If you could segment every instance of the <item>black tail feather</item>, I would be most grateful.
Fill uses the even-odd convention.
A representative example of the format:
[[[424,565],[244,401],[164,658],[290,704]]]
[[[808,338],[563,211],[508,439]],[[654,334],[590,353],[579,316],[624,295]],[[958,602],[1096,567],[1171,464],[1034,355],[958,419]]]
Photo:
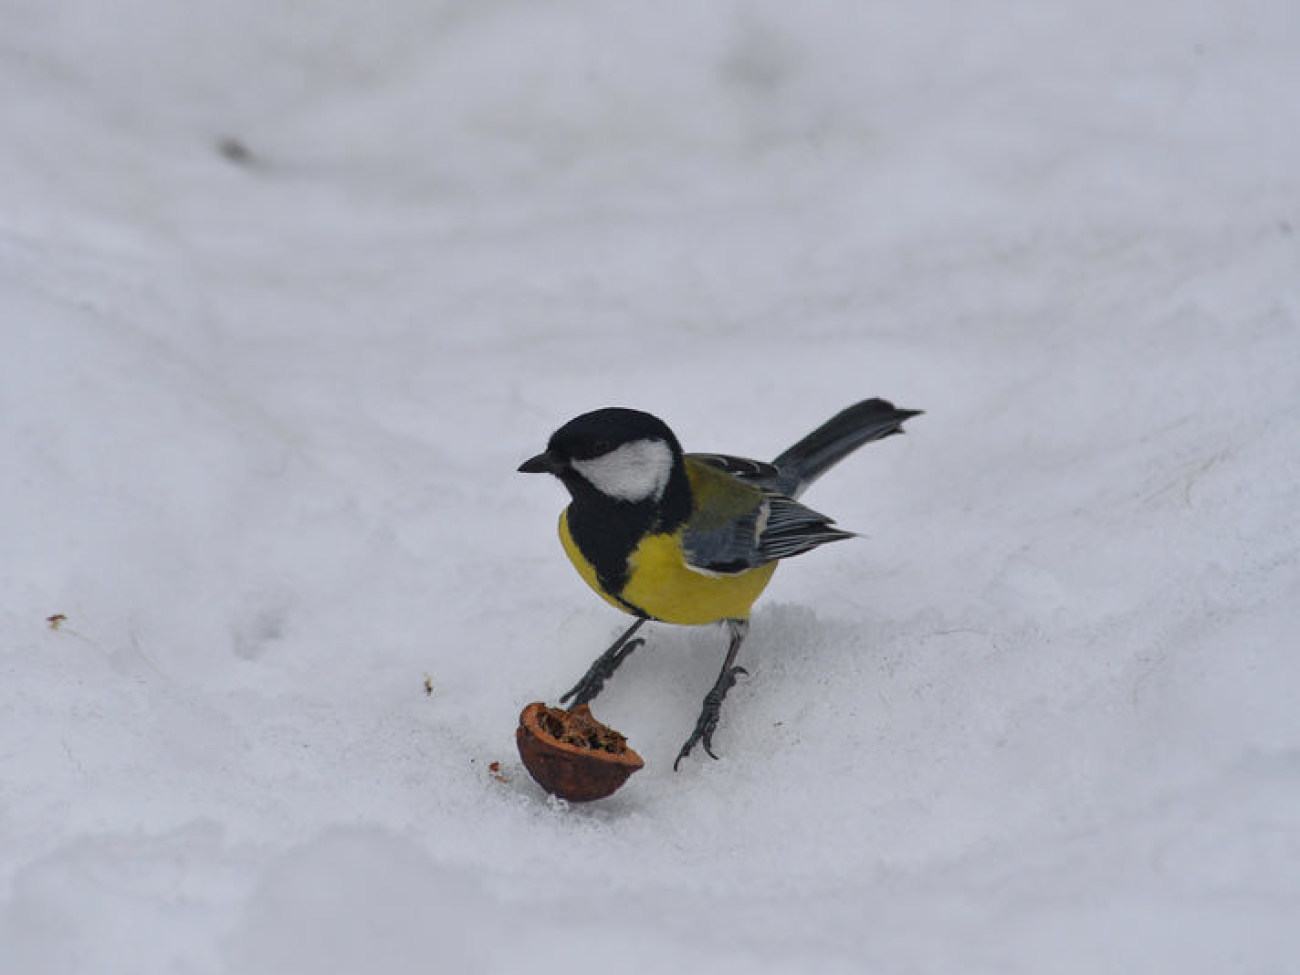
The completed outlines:
[[[919,415],[924,411],[899,409],[885,399],[873,398],[853,405],[839,413],[778,456],[773,462],[780,475],[781,491],[795,498],[822,474],[859,447],[867,443],[904,432],[902,425],[909,418]]]

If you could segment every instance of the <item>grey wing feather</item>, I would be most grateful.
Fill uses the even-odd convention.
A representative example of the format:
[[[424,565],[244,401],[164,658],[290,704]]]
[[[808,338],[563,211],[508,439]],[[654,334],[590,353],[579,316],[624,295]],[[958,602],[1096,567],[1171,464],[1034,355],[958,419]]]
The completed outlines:
[[[689,525],[681,538],[687,564],[694,568],[722,574],[742,572],[765,562],[759,555],[758,539],[760,523],[766,519],[766,502],[751,511],[723,523],[709,526]]]
[[[762,504],[753,511],[719,526],[688,528],[683,537],[683,546],[688,564],[697,569],[724,574],[742,572],[773,561],[802,553],[828,542],[854,537],[853,533],[836,528],[831,519],[785,496],[765,491]]]
[[[828,542],[854,537],[854,533],[834,527],[833,520],[784,495],[770,494],[768,519],[759,537],[759,547],[764,562],[800,554]]]

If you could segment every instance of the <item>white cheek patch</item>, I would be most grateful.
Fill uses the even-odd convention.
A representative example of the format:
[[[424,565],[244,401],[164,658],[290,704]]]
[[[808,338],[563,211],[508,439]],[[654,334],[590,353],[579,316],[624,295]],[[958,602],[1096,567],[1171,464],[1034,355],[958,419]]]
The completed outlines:
[[[639,502],[651,499],[658,500],[663,494],[672,471],[673,457],[671,449],[665,441],[657,439],[644,439],[624,444],[604,455],[586,460],[573,460],[570,466],[602,494],[622,501]]]

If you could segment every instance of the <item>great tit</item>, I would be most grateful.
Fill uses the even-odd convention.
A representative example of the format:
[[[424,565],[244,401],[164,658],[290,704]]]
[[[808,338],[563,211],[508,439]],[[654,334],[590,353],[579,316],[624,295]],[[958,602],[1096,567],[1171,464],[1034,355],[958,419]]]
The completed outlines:
[[[613,407],[586,413],[566,423],[551,436],[546,451],[522,463],[519,472],[554,474],[573,499],[558,520],[562,546],[580,575],[604,600],[637,619],[560,700],[578,706],[594,699],[617,668],[644,640],[633,635],[649,620],[688,625],[724,622],[729,632],[728,648],[719,677],[704,699],[701,715],[674,762],[674,770],[699,742],[713,759],[712,741],[724,697],[745,670],[734,663],[747,630],[751,606],[769,582],[778,561],[854,535],[835,526],[833,520],[794,500],[822,474],[861,445],[903,432],[902,423],[922,411],[900,409],[878,397],[845,409],[768,463],[720,454],[685,454],[672,430],[657,417],[637,410]]]

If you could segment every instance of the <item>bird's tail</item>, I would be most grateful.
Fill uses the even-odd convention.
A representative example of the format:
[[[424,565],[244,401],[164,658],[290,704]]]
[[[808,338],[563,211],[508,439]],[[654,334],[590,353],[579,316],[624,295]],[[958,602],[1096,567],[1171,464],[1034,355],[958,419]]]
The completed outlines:
[[[842,411],[778,456],[772,463],[779,470],[780,490],[795,498],[825,472],[862,445],[891,435],[903,433],[902,423],[924,411],[899,409],[885,399],[873,398],[858,403]]]

